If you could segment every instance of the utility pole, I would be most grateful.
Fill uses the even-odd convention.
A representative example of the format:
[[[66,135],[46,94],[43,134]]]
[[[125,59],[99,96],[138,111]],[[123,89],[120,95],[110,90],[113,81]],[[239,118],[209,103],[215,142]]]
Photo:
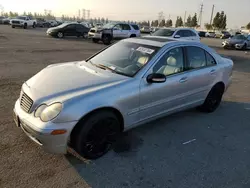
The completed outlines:
[[[210,26],[212,23],[213,16],[215,5],[213,5],[212,10],[210,22]]]
[[[85,9],[82,9],[82,19],[85,20],[86,16],[85,17],[86,14]]]
[[[81,14],[81,10],[79,8],[78,13],[78,18],[80,19]]]
[[[87,15],[89,21],[90,18],[90,10],[87,10]]]
[[[202,18],[203,8],[204,4],[203,6],[203,0],[202,1],[202,3],[200,9],[199,17],[199,21],[197,22],[200,22],[200,26],[201,28]]]
[[[186,19],[186,15],[187,11],[185,11],[184,18],[184,25],[185,27]]]

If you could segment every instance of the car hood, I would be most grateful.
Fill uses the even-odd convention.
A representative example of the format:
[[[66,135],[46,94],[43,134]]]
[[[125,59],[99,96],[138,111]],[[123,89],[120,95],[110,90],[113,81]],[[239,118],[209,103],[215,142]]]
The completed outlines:
[[[245,41],[241,39],[228,39],[230,40],[225,40],[230,44],[237,44],[242,43]]]
[[[31,96],[33,100],[38,100],[47,101],[52,99],[56,97],[62,97],[61,100],[67,100],[67,98],[71,98],[72,96],[86,93],[95,91],[99,89],[104,88],[118,84],[130,78],[124,76],[112,73],[107,70],[103,70],[84,61],[82,62],[63,63],[59,64],[51,65],[47,67],[35,75],[26,82],[26,84],[30,89]]]

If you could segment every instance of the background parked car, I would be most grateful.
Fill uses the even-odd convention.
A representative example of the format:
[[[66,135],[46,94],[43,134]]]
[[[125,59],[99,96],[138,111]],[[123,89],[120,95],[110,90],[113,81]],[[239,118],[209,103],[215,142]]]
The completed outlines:
[[[180,38],[185,40],[189,40],[200,41],[200,37],[197,32],[196,30],[188,28],[162,28],[151,34],[153,36],[169,37],[174,38]]]
[[[231,35],[228,31],[217,31],[215,34],[217,35],[215,37],[217,38],[226,39],[232,36]]]
[[[206,37],[206,32],[204,31],[199,31],[198,33],[200,37]]]
[[[29,28],[27,27],[31,27],[35,28],[36,26],[37,21],[30,16],[25,16],[25,15],[23,16],[17,16],[16,18],[12,19],[11,19],[10,23],[12,27],[13,28],[17,27],[21,27],[25,29]]]
[[[11,18],[7,17],[3,17],[5,18],[2,18],[1,22],[0,20],[1,24],[9,25],[10,23]]]
[[[50,27],[50,23],[48,22],[43,18],[36,18],[37,23],[37,27]]]
[[[55,27],[59,25],[57,21],[55,20],[47,20],[47,21],[50,25],[50,27]]]
[[[236,35],[233,37],[222,42],[222,44],[223,48],[227,49],[228,48],[233,48],[238,49],[245,50],[249,48],[250,48],[250,35],[247,36],[243,35],[239,34],[241,35]]]
[[[150,33],[151,32],[151,28],[148,26],[144,26],[140,29],[141,33]]]
[[[206,32],[205,37],[215,38],[216,36],[215,32]]]
[[[140,36],[140,30],[138,25],[134,24],[130,24],[119,22],[115,22],[117,23],[109,23],[100,28],[100,27],[91,28],[88,34],[88,37],[92,39],[93,42],[99,42],[100,40],[105,44],[110,44],[113,39],[123,39],[131,37],[136,37]]]
[[[71,36],[82,37],[87,38],[87,35],[89,31],[89,28],[86,27],[81,24],[77,23],[65,23],[55,27],[49,28],[47,31],[47,35],[49,35],[55,37],[62,38],[66,36]]]

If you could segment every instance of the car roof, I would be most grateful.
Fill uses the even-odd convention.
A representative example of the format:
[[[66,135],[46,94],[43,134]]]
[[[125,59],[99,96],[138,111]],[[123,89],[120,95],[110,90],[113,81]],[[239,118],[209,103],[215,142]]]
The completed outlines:
[[[132,42],[141,44],[146,45],[154,46],[156,47],[160,47],[160,48],[166,45],[171,43],[172,44],[199,44],[200,46],[200,42],[189,41],[187,40],[180,39],[176,39],[168,37],[152,36],[143,36],[145,37],[140,37],[125,39],[124,41]]]

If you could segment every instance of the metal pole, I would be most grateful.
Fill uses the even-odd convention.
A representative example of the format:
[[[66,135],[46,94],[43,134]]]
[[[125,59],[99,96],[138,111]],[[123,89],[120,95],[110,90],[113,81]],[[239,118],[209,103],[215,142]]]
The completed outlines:
[[[213,5],[212,10],[210,22],[210,26],[212,23],[212,22],[214,10],[215,5]]]

